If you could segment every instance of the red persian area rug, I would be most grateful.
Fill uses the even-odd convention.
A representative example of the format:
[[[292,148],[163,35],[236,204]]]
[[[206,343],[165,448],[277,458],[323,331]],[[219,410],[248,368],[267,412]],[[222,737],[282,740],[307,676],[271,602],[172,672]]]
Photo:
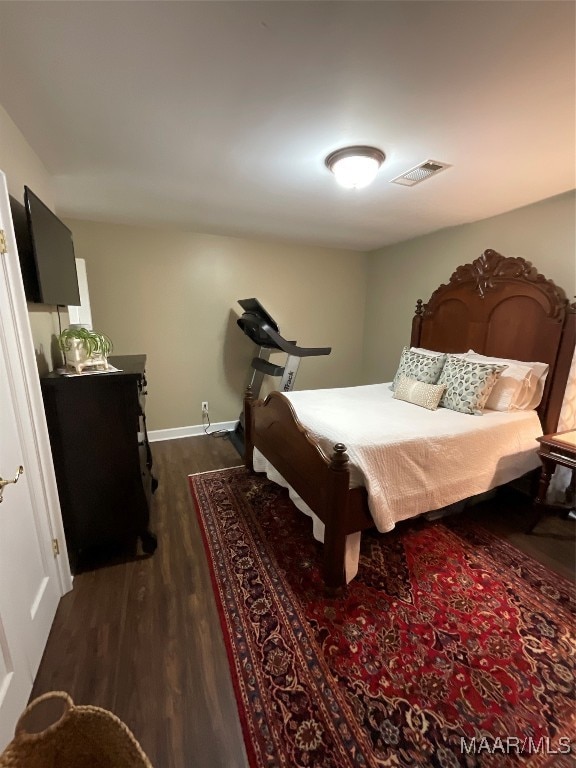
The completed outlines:
[[[413,522],[387,534],[363,533],[359,574],[341,599],[329,599],[324,594],[320,568],[322,548],[312,537],[311,520],[296,510],[284,489],[241,468],[191,475],[190,483],[210,568],[250,765],[254,767],[358,768],[382,766],[448,768],[482,766],[573,766],[574,753],[575,594],[572,585],[473,523],[457,517],[440,522]]]

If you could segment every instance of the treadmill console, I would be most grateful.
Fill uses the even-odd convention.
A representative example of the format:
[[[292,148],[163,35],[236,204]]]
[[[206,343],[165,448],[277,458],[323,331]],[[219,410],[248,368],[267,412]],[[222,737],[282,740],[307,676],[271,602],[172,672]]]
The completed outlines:
[[[250,298],[237,301],[245,312],[237,321],[237,323],[244,333],[258,346],[279,349],[278,345],[274,342],[266,332],[266,328],[271,328],[278,333],[279,330],[278,325],[256,298]]]

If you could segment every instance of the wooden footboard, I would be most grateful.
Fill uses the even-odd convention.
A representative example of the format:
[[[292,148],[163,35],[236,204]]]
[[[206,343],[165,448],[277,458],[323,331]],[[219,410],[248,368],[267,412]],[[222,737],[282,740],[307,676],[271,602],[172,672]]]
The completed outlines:
[[[251,389],[247,389],[244,403],[245,465],[253,471],[253,448],[258,449],[322,521],[325,525],[324,556],[324,572],[326,587],[331,591],[337,591],[345,587],[345,539],[348,534],[374,526],[367,505],[367,495],[364,488],[349,489],[350,477],[346,447],[342,444],[335,444],[332,456],[328,457],[299,421],[288,399],[278,392],[273,392],[264,400],[252,400]]]

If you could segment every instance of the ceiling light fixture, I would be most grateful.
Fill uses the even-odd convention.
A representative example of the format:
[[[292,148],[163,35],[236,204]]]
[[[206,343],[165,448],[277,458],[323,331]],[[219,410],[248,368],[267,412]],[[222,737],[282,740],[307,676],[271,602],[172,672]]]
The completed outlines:
[[[359,189],[367,186],[373,181],[381,165],[385,159],[385,154],[377,148],[368,146],[351,146],[334,151],[326,157],[325,163],[328,168],[335,176],[338,183],[343,187]]]

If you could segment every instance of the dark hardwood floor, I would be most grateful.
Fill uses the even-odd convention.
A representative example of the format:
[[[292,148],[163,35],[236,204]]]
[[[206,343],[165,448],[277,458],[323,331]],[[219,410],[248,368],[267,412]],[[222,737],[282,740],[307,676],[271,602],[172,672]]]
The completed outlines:
[[[237,768],[247,764],[230,676],[203,548],[187,482],[188,474],[240,464],[238,455],[227,440],[199,437],[152,444],[155,471],[160,483],[153,502],[152,527],[158,535],[159,548],[153,557],[125,561],[76,575],[72,592],[62,598],[31,697],[52,690],[67,690],[78,704],[94,704],[112,710],[130,726],[156,768]],[[530,537],[522,533],[531,510],[525,498],[509,492],[466,513],[478,516],[496,533],[567,577],[574,578],[574,522],[546,517]]]
[[[93,704],[114,711],[133,731],[155,768],[240,768],[247,763],[227,661],[204,552],[188,486],[187,475],[242,463],[229,441],[200,436],[152,444],[155,473],[160,482],[153,501],[151,526],[158,536],[159,546],[154,556],[121,563],[76,575],[72,592],[62,598],[34,686],[32,697],[50,690],[67,690],[77,704]]]

